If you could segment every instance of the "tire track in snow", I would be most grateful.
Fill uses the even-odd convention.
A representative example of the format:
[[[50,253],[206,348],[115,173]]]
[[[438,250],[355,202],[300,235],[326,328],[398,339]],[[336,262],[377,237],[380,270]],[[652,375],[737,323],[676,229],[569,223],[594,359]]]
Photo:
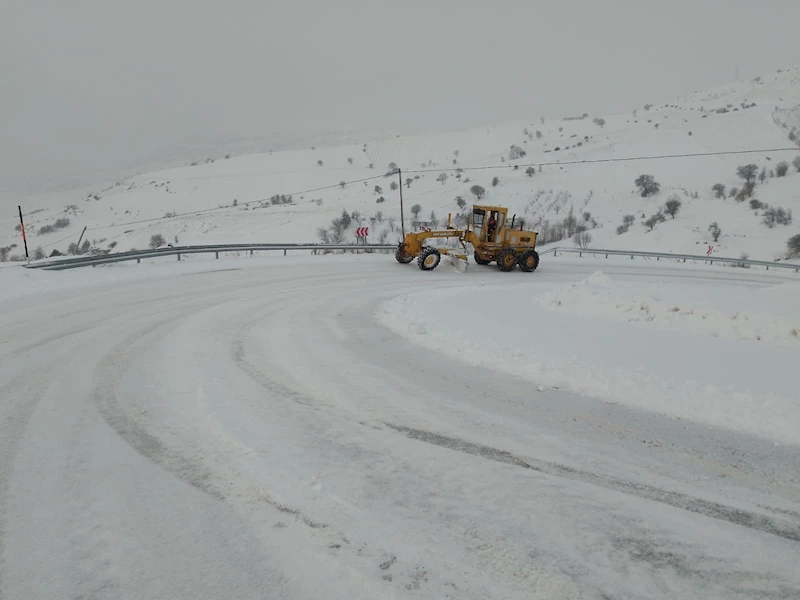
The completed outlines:
[[[680,493],[605,475],[601,475],[550,462],[527,458],[523,459],[505,451],[455,438],[418,429],[386,423],[388,427],[413,439],[442,447],[546,474],[570,479],[633,495],[672,506],[677,508],[773,535],[800,543],[800,525],[779,521],[768,516]]]

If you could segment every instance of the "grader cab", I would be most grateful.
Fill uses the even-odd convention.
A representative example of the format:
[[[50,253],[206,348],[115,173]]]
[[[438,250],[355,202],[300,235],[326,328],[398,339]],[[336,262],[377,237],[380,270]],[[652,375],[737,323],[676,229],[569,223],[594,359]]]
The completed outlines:
[[[451,220],[449,215],[447,227],[441,230],[425,230],[406,234],[404,240],[400,242],[395,254],[396,260],[401,263],[409,263],[416,258],[419,268],[423,270],[433,270],[440,264],[442,254],[467,262],[467,244],[472,245],[474,261],[481,265],[488,265],[492,262],[496,262],[499,269],[506,272],[511,271],[518,265],[522,271],[533,272],[539,265],[539,256],[535,249],[537,232],[523,230],[522,225],[515,226],[516,216],[508,220],[508,209],[504,207],[474,205],[466,229],[456,229],[450,225]],[[438,248],[424,245],[428,239],[457,239],[463,249],[463,253],[450,248]]]

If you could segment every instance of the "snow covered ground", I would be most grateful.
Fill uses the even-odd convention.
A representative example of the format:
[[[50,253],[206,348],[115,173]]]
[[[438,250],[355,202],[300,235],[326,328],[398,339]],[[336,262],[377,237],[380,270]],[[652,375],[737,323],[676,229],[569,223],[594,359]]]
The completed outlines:
[[[795,598],[800,590],[800,404],[792,386],[798,346],[797,274],[714,267],[546,257],[536,274],[502,273],[493,268],[419,270],[385,255],[265,257],[117,265],[57,273],[0,268],[0,599],[79,598],[436,598],[570,599],[633,598]]]
[[[800,278],[760,276],[740,280],[728,270],[713,270],[686,284],[686,268],[654,266],[631,268],[632,273],[610,276],[599,270],[576,283],[543,284],[539,279],[500,288],[486,284],[476,287],[424,291],[394,299],[379,307],[378,317],[394,331],[433,351],[445,353],[459,359],[526,378],[534,384],[566,390],[669,415],[753,433],[789,443],[799,442],[800,406],[797,389],[796,358],[800,350]]]
[[[310,242],[342,212],[357,213],[344,238],[352,242],[356,226],[370,226],[370,240],[396,242],[399,236],[399,198],[385,174],[391,162],[402,168],[406,211],[418,203],[420,220],[431,221],[431,212],[440,222],[459,211],[456,197],[472,202],[471,186],[478,184],[487,190],[484,202],[507,206],[544,235],[572,210],[579,223],[592,228],[592,246],[703,254],[710,243],[718,254],[771,260],[785,256],[787,239],[800,232],[800,219],[771,229],[762,224],[764,209],[728,197],[716,199],[711,186],[743,187],[735,168],[750,162],[767,171],[764,181],[757,183],[753,200],[800,214],[800,172],[791,167],[785,177],[771,176],[781,161],[792,162],[800,150],[721,156],[606,162],[625,158],[795,147],[800,133],[800,66],[716,89],[700,91],[621,115],[605,115],[603,126],[593,122],[597,115],[574,119],[528,119],[469,130],[382,138],[253,155],[196,157],[198,165],[137,174],[88,188],[42,195],[2,198],[4,205],[24,207],[32,252],[39,245],[48,255],[54,248],[63,252],[88,227],[85,237],[95,249],[116,251],[147,247],[152,235],[162,235],[166,242],[181,244],[248,242]],[[0,247],[10,248],[10,255],[22,255],[15,210],[0,215]],[[674,194],[683,203],[678,215],[650,231],[642,224]],[[634,181],[640,174],[652,174],[661,185],[661,192],[644,200],[635,189]],[[615,231],[625,215],[634,215],[634,225],[621,236]],[[68,218],[69,225],[40,235],[42,228]],[[707,228],[716,221],[723,232],[715,244]],[[512,144],[524,150],[527,156],[514,160],[508,157]],[[274,195],[292,196],[290,203],[272,204]],[[526,165],[537,165],[529,177]]]

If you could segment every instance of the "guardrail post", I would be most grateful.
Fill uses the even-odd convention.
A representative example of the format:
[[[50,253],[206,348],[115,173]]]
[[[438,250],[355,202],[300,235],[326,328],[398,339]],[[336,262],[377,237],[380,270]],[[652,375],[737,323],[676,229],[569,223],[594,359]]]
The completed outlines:
[[[582,257],[582,252],[579,252],[579,257]]]
[[[142,259],[137,258],[136,260],[138,265],[139,263],[140,265],[141,260]]]
[[[177,260],[180,261],[181,261],[181,255],[179,252],[177,255]]]
[[[251,248],[250,253],[250,255],[253,256],[254,252]]]
[[[284,249],[284,256],[287,256],[287,251],[288,250]]]
[[[557,252],[554,248],[553,256],[555,257],[557,256]]]
[[[219,252],[217,252],[219,251],[215,252],[215,258],[218,259],[219,259]]]
[[[608,255],[606,252],[605,257],[607,259],[608,259]]]
[[[631,258],[632,259],[634,259],[634,255],[632,253]]]

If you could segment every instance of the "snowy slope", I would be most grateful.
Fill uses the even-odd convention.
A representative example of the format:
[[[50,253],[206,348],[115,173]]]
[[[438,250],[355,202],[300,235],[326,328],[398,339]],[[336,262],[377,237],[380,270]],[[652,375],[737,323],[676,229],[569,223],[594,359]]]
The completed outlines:
[[[711,241],[707,226],[717,221],[723,232],[714,250],[723,255],[749,254],[751,258],[772,259],[785,256],[787,239],[800,231],[800,221],[770,229],[761,224],[761,211],[751,210],[748,203],[714,198],[711,187],[718,182],[728,187],[741,186],[735,167],[752,162],[773,171],[779,161],[791,161],[800,150],[758,154],[567,165],[563,163],[635,157],[790,147],[800,99],[800,68],[796,67],[755,80],[692,93],[672,101],[624,115],[606,116],[603,128],[592,122],[596,115],[577,120],[519,121],[443,134],[389,137],[357,144],[338,145],[243,156],[133,176],[110,185],[19,199],[26,214],[31,247],[63,250],[88,226],[87,236],[97,248],[123,250],[146,247],[152,234],[162,234],[169,243],[189,244],[258,241],[310,241],[344,209],[361,213],[361,225],[371,225],[370,241],[398,241],[399,193],[388,188],[393,179],[382,176],[393,161],[414,180],[405,191],[406,210],[418,203],[422,208],[421,219],[429,220],[432,211],[441,219],[459,210],[454,199],[461,195],[471,204],[470,186],[478,183],[488,191],[484,201],[507,206],[541,231],[564,218],[572,207],[579,220],[588,212],[594,247],[631,248],[700,253]],[[800,175],[792,167],[785,178],[769,178],[756,188],[755,197],[768,205],[790,209],[800,216]],[[676,219],[659,224],[652,233],[641,223],[676,193],[684,205]],[[11,252],[20,253],[14,210],[7,210],[0,220],[0,247],[18,244]],[[653,174],[662,187],[659,194],[644,200],[635,189],[634,180],[641,174]],[[42,236],[36,231],[66,215],[70,226]],[[616,235],[625,214],[635,215],[637,221],[626,234]],[[524,149],[528,155],[514,162],[507,157],[512,143]],[[292,195],[292,204],[272,205],[268,199],[275,194]],[[539,165],[532,178],[511,165]],[[337,183],[377,177],[339,187]],[[207,211],[197,215],[169,217],[195,211]],[[353,240],[354,221],[345,239]],[[449,176],[446,182],[437,181],[441,172]],[[466,169],[458,180],[456,168]]]

